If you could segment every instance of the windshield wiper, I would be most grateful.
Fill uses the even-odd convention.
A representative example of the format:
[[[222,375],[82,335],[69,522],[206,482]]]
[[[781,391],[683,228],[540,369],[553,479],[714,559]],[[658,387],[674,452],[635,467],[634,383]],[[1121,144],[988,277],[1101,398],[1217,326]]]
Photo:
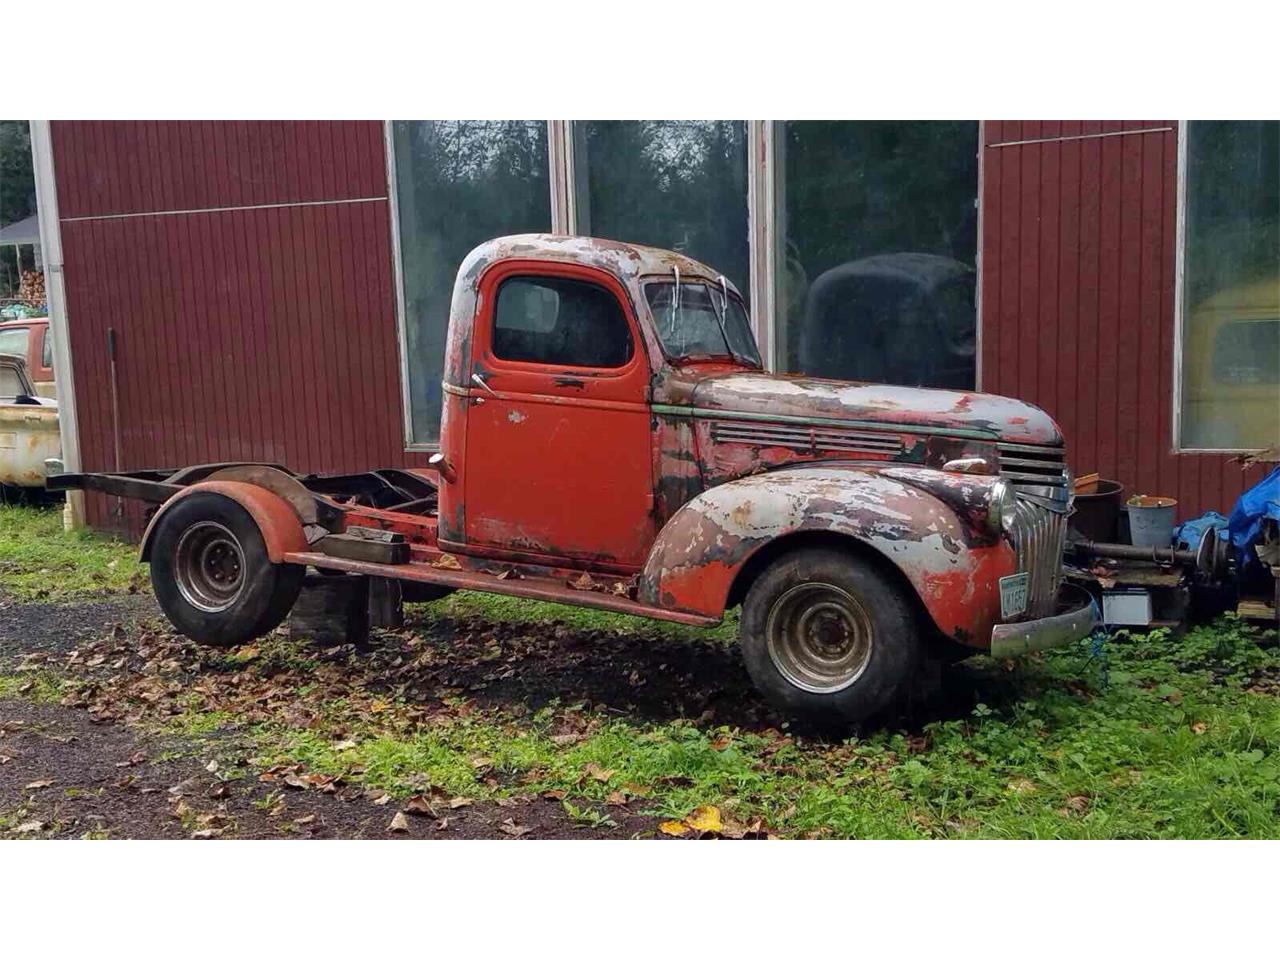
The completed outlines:
[[[727,330],[725,319],[728,301],[727,279],[721,274],[718,279],[722,290],[722,300],[717,307],[713,293],[710,297],[722,337],[729,355],[735,360],[746,365],[747,361],[736,353],[731,345]]]

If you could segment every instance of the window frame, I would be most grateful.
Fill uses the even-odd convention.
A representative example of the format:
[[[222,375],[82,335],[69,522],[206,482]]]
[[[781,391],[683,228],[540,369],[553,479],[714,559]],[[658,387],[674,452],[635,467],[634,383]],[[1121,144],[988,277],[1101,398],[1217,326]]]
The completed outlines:
[[[537,272],[518,269],[510,272],[504,272],[494,280],[492,302],[492,307],[486,310],[479,320],[485,327],[484,347],[497,367],[532,371],[533,367],[558,370],[583,371],[599,379],[630,369],[641,346],[635,326],[628,316],[627,304],[619,299],[614,290],[592,278],[574,275],[565,275],[562,271],[550,272]],[[543,287],[550,288],[546,281],[574,284],[592,288],[606,295],[615,306],[629,341],[630,348],[625,362],[612,366],[587,365],[567,362],[546,362],[538,360],[520,359],[501,356],[496,349],[497,318],[503,289],[511,282],[531,282],[544,281]]]
[[[487,370],[555,379],[557,371],[572,377],[579,375],[594,383],[603,383],[623,380],[633,375],[638,367],[643,367],[647,378],[651,361],[636,306],[625,287],[611,274],[596,267],[574,262],[553,262],[544,260],[508,259],[491,264],[477,279],[478,303],[483,305],[473,319],[471,366],[468,376],[480,365]],[[594,285],[612,297],[618,305],[632,340],[632,353],[627,362],[619,367],[598,367],[551,364],[528,361],[504,359],[493,353],[493,332],[496,315],[498,289],[507,279],[538,276],[568,279]]]
[[[1176,122],[1176,170],[1174,320],[1173,375],[1171,454],[1176,455],[1237,455],[1254,452],[1257,447],[1192,447],[1183,445],[1182,434],[1184,351],[1187,315],[1185,300],[1186,286],[1187,199],[1188,179],[1188,128],[1191,121],[1180,120]]]

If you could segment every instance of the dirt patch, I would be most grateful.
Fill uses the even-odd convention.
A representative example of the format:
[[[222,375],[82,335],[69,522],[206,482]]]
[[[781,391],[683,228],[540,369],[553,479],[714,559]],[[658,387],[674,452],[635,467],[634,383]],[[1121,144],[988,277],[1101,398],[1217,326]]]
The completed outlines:
[[[609,811],[617,827],[582,827],[570,820],[557,800],[542,797],[451,807],[448,799],[415,805],[406,811],[394,800],[380,802],[382,793],[338,783],[326,788],[293,788],[281,781],[261,782],[256,772],[234,767],[209,769],[205,758],[182,754],[189,745],[172,738],[143,738],[120,725],[95,723],[82,711],[18,700],[0,700],[0,837],[223,838],[471,839],[619,838],[654,834],[656,822],[624,811]]]
[[[18,603],[9,598],[0,599],[0,662],[34,653],[57,655],[68,653],[80,642],[100,635],[116,623],[128,629],[147,619],[161,616],[153,597],[147,594],[136,594],[82,603]]]
[[[576,703],[649,721],[664,722],[682,717],[706,725],[729,725],[751,730],[775,728],[786,720],[764,702],[754,690],[736,645],[653,634],[573,629],[562,624],[511,623],[469,618],[409,622],[407,630],[377,634],[366,656],[366,670],[413,699],[425,700],[442,695],[465,695],[483,706],[524,712],[536,710],[552,702]]]

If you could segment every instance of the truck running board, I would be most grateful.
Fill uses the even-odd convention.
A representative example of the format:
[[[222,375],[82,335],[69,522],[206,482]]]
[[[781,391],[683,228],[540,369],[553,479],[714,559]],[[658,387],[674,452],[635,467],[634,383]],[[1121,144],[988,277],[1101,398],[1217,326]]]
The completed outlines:
[[[295,552],[284,554],[284,562],[377,577],[429,583],[456,589],[465,589],[561,603],[703,627],[716,626],[720,619],[645,605],[627,597],[586,589],[576,589],[559,580],[538,577],[502,578],[481,572],[439,568],[423,563],[386,564],[339,557],[322,553]]]

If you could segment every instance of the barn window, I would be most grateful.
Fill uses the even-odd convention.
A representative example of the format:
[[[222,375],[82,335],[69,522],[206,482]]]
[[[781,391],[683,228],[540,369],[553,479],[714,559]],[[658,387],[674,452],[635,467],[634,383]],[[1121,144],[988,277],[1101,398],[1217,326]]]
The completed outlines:
[[[1183,124],[1181,148],[1181,234],[1179,378],[1180,388],[1176,428],[1181,450],[1255,450],[1280,443],[1280,121],[1196,121]]]
[[[773,142],[775,310],[774,355],[779,369],[837,378],[972,389],[975,381],[978,124],[973,121],[935,122],[905,121],[876,122],[790,121],[775,124]]]
[[[405,392],[406,435],[410,446],[430,446],[438,442],[444,349],[453,281],[460,263],[471,249],[492,237],[523,232],[546,232],[552,228],[546,121],[391,121],[389,135],[398,253],[402,387]]]
[[[593,121],[573,123],[574,233],[674,249],[724,272],[740,291],[749,291],[749,257],[746,123],[741,121],[711,120],[703,121]]]

